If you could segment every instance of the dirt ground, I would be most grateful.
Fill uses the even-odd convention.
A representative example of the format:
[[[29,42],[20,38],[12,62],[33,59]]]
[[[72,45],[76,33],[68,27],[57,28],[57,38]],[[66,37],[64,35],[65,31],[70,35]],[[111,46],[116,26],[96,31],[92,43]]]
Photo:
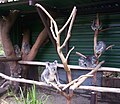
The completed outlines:
[[[44,99],[45,98],[46,100],[46,96],[48,98],[46,103],[44,104],[66,104],[66,100],[65,97],[62,96],[54,91],[49,91],[46,89],[42,89],[44,88],[40,89],[37,89],[38,98],[40,98]],[[72,99],[72,103],[70,104],[90,104],[90,95],[81,94],[79,93],[75,93],[74,97]],[[8,94],[4,94],[0,99],[0,104],[24,104],[22,103],[17,103],[14,97],[8,96],[6,95]],[[104,102],[98,99],[98,104],[114,104],[112,103]]]

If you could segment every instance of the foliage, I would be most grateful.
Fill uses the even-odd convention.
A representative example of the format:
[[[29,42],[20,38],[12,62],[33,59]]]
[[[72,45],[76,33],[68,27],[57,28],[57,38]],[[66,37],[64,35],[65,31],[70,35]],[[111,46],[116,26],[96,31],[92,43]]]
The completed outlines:
[[[5,56],[5,55],[2,44],[1,43],[0,41],[0,56]]]
[[[14,95],[15,101],[16,99],[17,104],[46,104],[47,102],[47,100],[49,96],[44,95],[40,98],[38,98],[38,96],[36,92],[36,88],[34,84],[33,87],[29,90],[27,92],[27,96],[25,97],[22,89],[21,88],[20,86],[20,96],[22,97],[16,97],[18,96]]]

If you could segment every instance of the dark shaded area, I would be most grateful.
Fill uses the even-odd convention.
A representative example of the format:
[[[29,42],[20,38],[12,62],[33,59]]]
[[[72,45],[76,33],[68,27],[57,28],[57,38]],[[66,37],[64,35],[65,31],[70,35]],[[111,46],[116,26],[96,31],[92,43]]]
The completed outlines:
[[[108,78],[110,77],[106,78],[108,77],[103,77],[102,84],[103,87],[118,88],[120,88],[120,79],[118,78]],[[106,100],[110,102],[110,104],[120,104],[120,94],[114,93],[102,93],[102,95],[101,96],[104,101]]]
[[[36,12],[36,10],[34,6],[29,6],[29,4],[31,5],[36,1],[36,3],[40,3],[41,4],[50,11],[51,11],[59,15],[64,15],[70,12],[73,7],[73,6],[77,6],[78,12],[80,14],[86,14],[103,13],[110,13],[115,12],[113,13],[117,12],[116,13],[120,12],[120,0],[69,0],[71,1],[65,0],[59,0],[61,1],[56,0],[34,0],[34,1],[33,3],[28,1],[33,1],[33,0],[19,0],[21,1],[15,2],[0,4],[0,8],[1,12],[0,13],[5,13],[6,11],[8,12],[10,10],[15,9],[20,10],[20,11],[22,14],[27,13],[32,13]]]

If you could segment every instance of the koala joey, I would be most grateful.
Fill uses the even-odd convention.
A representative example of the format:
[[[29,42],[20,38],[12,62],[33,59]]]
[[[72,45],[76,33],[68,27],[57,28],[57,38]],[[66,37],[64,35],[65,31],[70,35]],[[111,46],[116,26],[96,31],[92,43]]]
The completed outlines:
[[[97,63],[96,65],[97,60],[97,56],[96,58],[93,54],[92,56],[88,56],[87,58],[84,57],[80,57],[78,61],[79,61],[79,66],[88,68],[92,68],[96,67]]]
[[[103,53],[104,51],[105,53],[106,48],[106,44],[102,41],[98,41],[95,49],[96,54],[98,54],[98,55]]]
[[[49,84],[49,82],[53,82],[57,84],[60,84],[59,79],[58,73],[57,70],[57,60],[56,60],[52,63],[48,62],[46,63],[46,67],[42,73],[41,76],[41,81],[45,82],[45,83]]]

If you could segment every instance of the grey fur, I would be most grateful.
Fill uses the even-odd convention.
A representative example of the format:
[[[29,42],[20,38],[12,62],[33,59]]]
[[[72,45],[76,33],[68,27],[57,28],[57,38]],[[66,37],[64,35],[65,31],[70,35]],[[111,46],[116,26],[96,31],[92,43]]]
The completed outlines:
[[[103,41],[99,41],[98,40],[97,45],[95,49],[96,54],[102,54],[106,49],[106,45]]]
[[[54,82],[58,84],[60,84],[59,79],[58,73],[57,70],[57,60],[56,60],[52,63],[48,62],[46,63],[46,67],[42,73],[41,76],[41,81],[45,82],[45,83],[49,84],[49,82]]]

